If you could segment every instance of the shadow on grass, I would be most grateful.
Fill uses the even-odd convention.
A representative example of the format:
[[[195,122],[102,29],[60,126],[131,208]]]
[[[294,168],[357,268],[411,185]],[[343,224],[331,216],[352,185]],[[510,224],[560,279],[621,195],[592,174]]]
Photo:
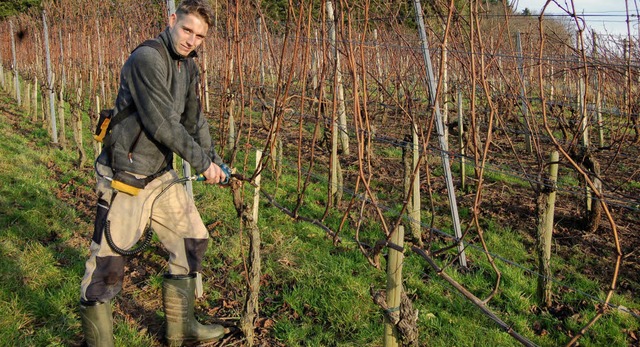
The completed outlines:
[[[61,183],[61,176],[69,174],[58,166],[50,152],[60,150],[40,146],[43,136],[47,136],[42,124],[30,124],[23,115],[3,107],[0,115],[3,120],[0,125],[0,275],[3,279],[0,283],[0,341],[11,341],[11,346],[41,346],[48,345],[81,346],[83,339],[78,311],[79,299],[79,289],[90,242],[95,200],[90,190],[74,187],[75,181]],[[115,300],[118,306],[124,302],[124,308],[114,307],[116,324],[122,322],[137,335],[134,339],[141,341],[138,330],[149,325],[148,332],[152,339],[162,335],[161,318],[153,311],[136,302],[136,293],[123,293]],[[77,172],[70,174],[79,176],[86,173]]]
[[[1,172],[0,182],[12,182],[0,189],[0,263],[0,275],[4,279],[0,284],[1,296],[11,297],[15,304],[4,308],[13,312],[5,312],[1,326],[18,326],[17,332],[0,331],[3,336],[12,337],[16,346],[41,345],[53,342],[61,343],[67,346],[80,346],[80,326],[76,310],[78,301],[77,288],[73,291],[70,282],[79,283],[81,275],[78,271],[83,265],[84,252],[67,244],[72,233],[68,230],[78,225],[57,219],[60,214],[72,217],[74,211],[68,211],[53,198],[51,192],[8,172]]]

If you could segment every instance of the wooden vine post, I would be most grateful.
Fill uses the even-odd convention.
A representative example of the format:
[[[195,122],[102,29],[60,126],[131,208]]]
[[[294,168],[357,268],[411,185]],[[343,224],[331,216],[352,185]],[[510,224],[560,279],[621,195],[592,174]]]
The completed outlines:
[[[421,205],[420,182],[420,168],[419,170],[420,152],[418,130],[418,123],[414,121],[412,128],[412,151],[413,155],[412,159],[411,172],[414,176],[413,182],[410,184],[412,190],[411,199],[410,201],[411,205],[410,211],[411,223],[410,222],[412,237],[419,246],[423,245],[421,234],[422,234],[421,221]]]
[[[0,46],[0,87],[3,89],[5,89],[5,84],[4,67],[2,62],[3,60],[2,49]]]
[[[549,80],[549,101],[553,102],[554,101],[555,89],[555,79],[554,70],[554,66],[553,64],[552,66],[550,61],[548,62],[549,66],[549,76],[551,76]]]
[[[206,47],[206,42],[203,42],[202,47],[203,45],[202,54],[202,91],[204,98],[204,105],[203,105],[205,113],[209,113],[211,109],[210,106],[209,85],[208,80],[208,59]]]
[[[72,112],[72,124],[74,140],[77,147],[78,155],[78,160],[77,164],[79,168],[83,167],[86,160],[86,153],[84,149],[83,139],[82,135],[84,127],[83,128],[82,114],[83,92],[82,83],[80,83],[76,91],[75,107]]]
[[[521,84],[521,94],[522,116],[525,135],[525,141],[528,153],[532,153],[533,149],[532,145],[531,132],[528,121],[528,104],[526,98],[526,87],[524,69],[524,63],[522,47],[520,31],[516,31],[516,36],[517,57],[518,65],[518,71]]]
[[[319,44],[318,35],[318,31],[316,28],[314,31],[314,36],[312,40],[313,46],[313,50],[311,54],[311,72],[312,80],[311,84],[314,92],[315,97],[317,98],[319,85],[319,72],[321,68],[321,54],[318,48]]]
[[[600,165],[596,157],[587,149],[585,149],[587,155],[581,156],[583,158],[583,164],[589,174],[590,173],[596,192],[592,191],[588,184],[585,181],[586,199],[585,203],[586,213],[585,221],[586,227],[586,231],[590,233],[597,231],[602,217],[602,207],[600,203],[597,199],[593,199],[596,194],[602,192],[602,186]]]
[[[333,112],[331,124],[331,142],[330,173],[330,199],[334,205],[338,205],[341,199],[341,190],[338,188],[341,186],[340,177],[340,165],[337,152],[338,146],[338,134],[341,130],[339,123],[339,118],[336,112]],[[339,102],[339,89],[342,80],[339,67],[339,56],[337,53],[333,3],[329,0],[326,4],[327,17],[329,29],[330,46],[332,47],[334,60],[334,69],[335,73],[334,78],[334,103]],[[346,152],[343,142],[343,152],[348,155],[348,144]]]
[[[464,131],[465,131],[463,119],[463,111],[462,92],[460,86],[457,86],[458,118],[458,124],[459,136],[458,136],[460,155],[460,170],[461,188],[462,192],[466,190],[466,162],[465,158],[466,152],[466,147],[464,137]]]
[[[400,311],[402,288],[402,275],[403,253],[393,248],[389,248],[387,267],[387,276],[386,299],[389,315],[398,315]],[[398,347],[399,343],[398,332],[396,328],[395,322],[391,322],[387,314],[385,317],[384,347]],[[391,234],[390,242],[402,248],[404,244],[404,226],[399,226],[397,230]]]
[[[403,183],[404,193],[404,197],[408,197],[411,187],[411,179],[410,181],[412,170],[412,164],[411,160],[409,156],[410,152],[409,146],[410,142],[410,138],[409,135],[405,135],[405,137],[402,148],[402,159],[404,170]],[[411,206],[409,200],[408,204]]]
[[[382,64],[378,39],[378,33],[377,28],[373,30],[375,57],[375,64],[377,68],[378,78],[381,81],[383,81],[384,77],[383,75]],[[381,105],[385,102],[384,91],[381,83],[376,85],[378,96],[378,100]]]
[[[42,120],[44,126],[49,126],[50,111],[49,102],[49,93],[47,92],[48,88],[47,83],[48,77],[44,76],[41,86],[41,102],[42,116],[41,120]],[[51,76],[52,82],[55,81],[55,73]],[[49,128],[49,132],[51,131]]]
[[[585,223],[587,232],[595,232],[600,224],[602,209],[598,201],[594,201],[593,197],[602,191],[602,183],[600,179],[600,165],[597,159],[590,149],[591,145],[589,127],[590,122],[587,109],[586,86],[586,70],[582,70],[582,74],[579,79],[579,103],[581,115],[580,130],[582,134],[582,151],[577,158],[591,175],[595,188],[598,192],[594,192],[585,181],[585,206],[586,212]],[[579,30],[577,34],[577,49],[581,50],[583,46],[583,31]]]
[[[170,16],[175,12],[175,1],[171,0],[167,0],[166,2],[167,10],[167,15]]]
[[[594,79],[595,97],[595,109],[597,122],[599,145],[600,147],[604,147],[604,131],[603,126],[602,103],[602,96],[600,84],[600,70],[596,64],[595,67]],[[598,58],[597,43],[597,36],[596,31],[592,33],[593,47],[593,51],[592,55],[596,62]]]
[[[65,123],[66,123],[65,117],[65,113],[64,104],[65,103],[64,96],[64,85],[61,83],[61,87],[58,93],[57,103],[58,109],[58,113],[60,128],[60,133],[59,138],[60,144],[62,148],[66,148],[67,144]]]
[[[338,54],[336,35],[336,23],[334,13],[335,8],[334,7],[331,0],[328,0],[326,4],[327,16],[329,22],[331,47],[335,65],[334,66],[335,75],[334,88],[334,101],[337,102],[337,125],[340,142],[343,154],[347,156],[350,154],[349,143],[349,136],[348,132],[344,91],[344,86],[339,53]]]
[[[37,75],[36,75],[33,86],[32,102],[33,106],[32,110],[32,119],[34,122],[38,120],[39,119],[38,114],[39,111],[38,106],[38,79]]]
[[[262,29],[263,31],[261,17],[258,17],[257,20],[258,37],[259,43],[259,59],[260,83],[260,88],[264,88],[265,81],[265,77],[264,54],[264,49],[263,36]]]
[[[17,58],[15,40],[15,36],[13,26],[13,22],[9,20],[12,51],[13,64],[14,84],[14,96],[19,106],[21,104],[20,87],[19,77],[17,65]]]
[[[580,116],[581,116],[580,129],[582,136],[582,142],[584,147],[586,148],[590,147],[589,125],[589,121],[587,107],[586,80],[586,74],[587,72],[584,68],[579,70],[580,75],[578,81],[577,105],[579,106]],[[583,48],[583,30],[578,30],[576,37],[576,50],[580,52]]]
[[[236,137],[235,120],[234,114],[235,106],[235,96],[228,87],[226,91],[227,103],[227,108],[226,112],[228,117],[228,130],[227,145],[230,149],[234,147]]]
[[[31,88],[31,83],[27,80],[24,85],[24,91],[23,89],[24,94],[24,98],[23,107],[27,115],[31,113],[30,107],[31,105],[30,94],[29,92]]]
[[[63,38],[62,29],[59,29],[58,34],[59,34],[60,50],[59,65],[60,63],[60,81],[62,88],[61,88],[63,92],[66,90],[67,86],[67,78],[64,59],[65,55]],[[69,49],[69,54],[71,54],[71,52]]]
[[[537,233],[538,243],[539,273],[542,275],[538,277],[537,295],[541,306],[546,307],[550,307],[552,303],[552,281],[551,283],[552,273],[550,267],[551,248],[554,220],[555,202],[556,198],[559,152],[553,151],[550,156],[549,177],[547,184],[541,189],[538,197],[537,206],[538,213],[537,217],[538,221]]]
[[[260,186],[261,179],[261,175],[258,175],[255,179],[256,186],[254,191],[253,200],[252,213],[252,217],[255,223],[257,223],[259,214],[258,215],[259,210]],[[256,166],[256,172],[261,172],[261,163],[263,151],[257,149],[256,154],[256,160],[255,158]]]
[[[590,147],[589,124],[588,114],[587,107],[587,103],[585,102],[586,94],[585,77],[581,76],[579,80],[577,85],[578,91],[577,104],[579,108],[581,115],[580,128],[580,132],[582,135],[582,143],[585,148]]]
[[[66,130],[66,123],[65,102],[64,95],[66,88],[65,80],[64,61],[63,62],[64,54],[63,45],[61,40],[62,36],[61,31],[59,32],[60,42],[60,55],[59,59],[60,71],[59,83],[60,87],[58,94],[58,115],[60,127],[59,135],[60,145],[65,149],[67,145]]]
[[[97,45],[98,65],[98,69],[97,78],[99,78],[100,86],[100,95],[104,101],[106,98],[105,88],[104,65],[103,60],[102,43],[99,18],[96,18],[95,24],[96,22]]]

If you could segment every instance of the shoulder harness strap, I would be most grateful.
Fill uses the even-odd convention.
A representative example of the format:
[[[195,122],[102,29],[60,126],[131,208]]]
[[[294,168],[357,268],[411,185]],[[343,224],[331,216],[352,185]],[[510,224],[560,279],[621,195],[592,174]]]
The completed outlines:
[[[136,47],[132,52],[143,46],[151,47],[158,51],[164,59],[167,66],[167,71],[170,67],[169,57],[167,52],[162,43],[154,39],[148,39]],[[111,126],[114,126],[126,118],[133,113],[136,109],[135,105],[133,102],[121,110],[112,118],[111,122]]]

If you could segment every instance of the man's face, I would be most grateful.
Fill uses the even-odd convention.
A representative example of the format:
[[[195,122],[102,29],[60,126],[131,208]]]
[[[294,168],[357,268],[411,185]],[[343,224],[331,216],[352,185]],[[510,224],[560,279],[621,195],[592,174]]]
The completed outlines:
[[[195,14],[191,14],[181,15],[179,18],[176,14],[172,14],[169,19],[170,34],[173,41],[174,47],[177,53],[183,56],[187,56],[201,44],[205,38],[208,31],[208,25],[201,17]]]

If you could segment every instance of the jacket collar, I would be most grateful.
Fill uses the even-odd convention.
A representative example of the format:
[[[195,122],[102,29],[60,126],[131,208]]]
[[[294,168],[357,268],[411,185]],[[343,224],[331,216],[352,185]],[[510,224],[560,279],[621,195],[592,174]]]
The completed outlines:
[[[168,25],[165,30],[160,33],[159,37],[161,41],[165,44],[172,60],[180,60],[188,58],[193,58],[198,56],[195,50],[191,52],[187,57],[183,56],[176,52],[169,30]]]

